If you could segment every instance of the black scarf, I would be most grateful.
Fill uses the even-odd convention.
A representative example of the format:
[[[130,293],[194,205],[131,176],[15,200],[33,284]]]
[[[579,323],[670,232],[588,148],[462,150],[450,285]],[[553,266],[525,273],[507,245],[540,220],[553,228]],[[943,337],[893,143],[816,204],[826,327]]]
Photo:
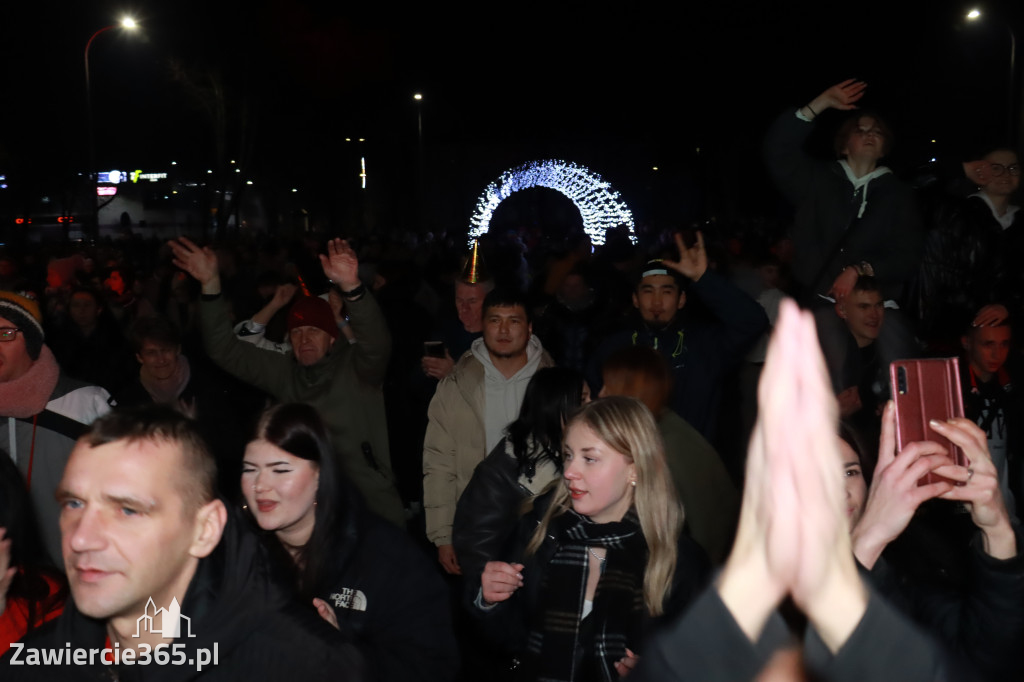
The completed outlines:
[[[526,649],[533,658],[538,680],[565,682],[582,679],[580,670],[592,671],[588,678],[611,681],[620,679],[613,665],[625,656],[627,646],[635,649],[640,639],[646,611],[643,596],[643,581],[647,558],[647,548],[635,511],[631,510],[621,522],[596,524],[570,509],[550,521],[549,534],[557,541],[557,547],[546,567],[541,590],[541,608],[532,621]],[[587,619],[586,627],[589,637],[581,637],[581,615],[583,610],[589,565],[589,547],[607,548],[606,558],[594,598],[593,609]],[[581,646],[582,659],[576,653]]]

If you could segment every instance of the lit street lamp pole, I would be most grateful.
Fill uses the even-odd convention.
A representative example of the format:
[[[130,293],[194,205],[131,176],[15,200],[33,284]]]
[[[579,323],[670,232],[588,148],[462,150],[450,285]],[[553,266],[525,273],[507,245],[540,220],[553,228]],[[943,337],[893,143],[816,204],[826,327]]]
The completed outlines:
[[[101,34],[113,28],[122,28],[130,31],[137,28],[137,23],[130,17],[124,17],[120,23],[104,27],[93,33],[85,45],[84,54],[85,79],[89,153],[89,166],[88,170],[91,180],[91,227],[94,238],[98,237],[98,203],[97,198],[98,176],[95,155],[95,139],[93,111],[91,97],[91,86],[89,60],[90,49],[95,39]]]
[[[1010,49],[1009,70],[1007,90],[1007,144],[1015,144],[1014,127],[1014,107],[1016,84],[1015,64],[1016,58],[1016,37],[1012,27],[1009,23],[1004,21],[1003,24],[1008,32],[1010,40]],[[973,7],[964,17],[970,22],[974,22],[982,18],[983,14],[979,9]]]
[[[418,133],[417,144],[417,207],[419,228],[420,232],[425,231],[426,222],[425,209],[426,200],[424,151],[423,140],[422,107],[423,95],[420,93],[414,93],[413,98],[416,103],[417,115],[417,129]]]

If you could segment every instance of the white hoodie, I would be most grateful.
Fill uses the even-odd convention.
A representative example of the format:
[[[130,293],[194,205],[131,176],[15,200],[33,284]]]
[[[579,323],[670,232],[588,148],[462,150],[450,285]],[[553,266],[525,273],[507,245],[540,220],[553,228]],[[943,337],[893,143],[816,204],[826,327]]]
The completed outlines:
[[[526,348],[527,362],[518,372],[508,379],[495,367],[482,338],[474,341],[471,347],[471,352],[482,364],[485,372],[484,387],[485,400],[483,409],[486,440],[486,452],[490,453],[500,441],[507,426],[518,417],[527,386],[537,369],[543,354],[543,348],[537,336],[531,335]]]

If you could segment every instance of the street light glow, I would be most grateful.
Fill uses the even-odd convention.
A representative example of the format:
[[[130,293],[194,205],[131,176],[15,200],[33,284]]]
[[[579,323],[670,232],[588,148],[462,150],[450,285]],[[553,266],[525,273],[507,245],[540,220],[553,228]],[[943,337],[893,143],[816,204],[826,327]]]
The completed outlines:
[[[419,101],[423,99],[423,95],[420,93],[416,93],[413,95],[413,99]]]
[[[131,17],[126,16],[122,18],[121,23],[121,27],[125,29],[132,30],[138,27],[137,22]]]
[[[974,8],[969,11],[966,15],[967,19],[972,21],[977,19],[981,17],[981,13],[978,9]]]

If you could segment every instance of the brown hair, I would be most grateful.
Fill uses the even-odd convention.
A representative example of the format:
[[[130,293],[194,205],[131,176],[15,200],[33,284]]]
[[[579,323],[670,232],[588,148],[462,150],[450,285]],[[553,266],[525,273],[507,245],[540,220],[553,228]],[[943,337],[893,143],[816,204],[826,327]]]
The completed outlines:
[[[882,117],[873,112],[864,110],[855,110],[840,126],[836,133],[834,140],[834,150],[837,158],[845,158],[846,154],[843,150],[847,147],[850,137],[857,128],[864,117],[874,119],[875,125],[880,130],[883,141],[883,156],[889,155],[894,139],[892,130]]]
[[[660,415],[668,404],[672,389],[672,378],[665,359],[658,351],[646,346],[630,346],[616,351],[609,356],[602,368],[605,395],[614,395],[627,396],[639,399],[656,417]]]

